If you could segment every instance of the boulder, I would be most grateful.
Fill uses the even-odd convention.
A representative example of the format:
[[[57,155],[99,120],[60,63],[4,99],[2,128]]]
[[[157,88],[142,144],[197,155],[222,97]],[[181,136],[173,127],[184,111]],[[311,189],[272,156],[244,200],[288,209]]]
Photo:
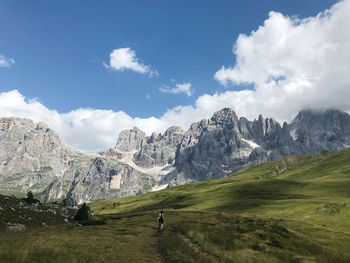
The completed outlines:
[[[21,232],[25,230],[26,229],[25,225],[17,223],[7,223],[5,226],[6,231],[15,232]]]

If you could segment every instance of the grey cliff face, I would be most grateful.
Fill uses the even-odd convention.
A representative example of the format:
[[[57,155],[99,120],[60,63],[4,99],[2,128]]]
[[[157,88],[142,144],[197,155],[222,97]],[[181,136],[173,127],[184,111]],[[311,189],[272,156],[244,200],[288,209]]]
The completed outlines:
[[[184,133],[180,127],[175,126],[169,128],[165,131],[163,135],[159,134],[157,135],[154,133],[148,138],[144,141],[138,152],[134,154],[134,162],[139,166],[144,167],[163,166],[170,165],[174,162],[175,158],[175,154],[177,146],[180,143]]]
[[[130,130],[125,130],[120,133],[116,147],[106,152],[103,152],[102,155],[115,158],[123,162],[130,163],[139,167],[142,168],[162,167],[172,165],[175,159],[175,155],[177,147],[182,139],[184,132],[179,126],[174,126],[169,128],[162,134],[153,133],[152,135],[148,137],[136,127]]]
[[[43,195],[45,200],[55,200],[63,191],[63,189],[69,189],[66,193],[66,198],[72,202],[81,203],[95,200],[129,196],[146,193],[147,189],[144,181],[149,179],[147,175],[142,174],[129,166],[121,164],[111,160],[96,156],[88,161],[74,165],[67,170],[62,179],[59,178],[52,182],[49,187],[45,189]]]
[[[141,146],[142,141],[146,138],[146,134],[142,131],[140,130],[136,127],[132,128],[134,129],[129,130],[125,130],[121,132],[118,138],[116,149],[120,151],[125,151],[125,152],[137,149],[139,149]]]
[[[243,167],[248,163],[260,162],[267,160],[267,154],[259,149],[260,147],[254,140],[254,136],[262,142],[266,135],[272,133],[271,128],[274,124],[274,122],[262,120],[254,123],[248,121],[244,118],[239,119],[231,109],[225,109],[216,112],[210,120],[204,120],[194,124],[191,127],[185,134],[180,146],[177,151],[175,165],[177,173],[181,174],[181,177],[190,181],[199,181],[211,179],[220,178],[233,172]],[[176,183],[172,180],[171,184],[181,184],[176,175]]]
[[[324,150],[338,151],[350,145],[350,116],[346,113],[337,110],[317,111],[308,110],[300,112],[290,125],[284,123],[282,127],[274,120],[270,118],[264,118],[261,114],[257,120],[249,121],[245,118],[238,119],[235,113],[230,109],[224,109],[215,113],[210,120],[203,120],[192,125],[190,129],[185,133],[176,153],[175,165],[176,169],[172,174],[166,178],[171,186],[191,182],[220,178],[240,169],[247,165],[276,160],[288,155],[314,153]]]
[[[77,150],[67,145],[44,123],[36,124],[30,120],[17,118],[0,118],[0,191],[7,193],[24,193],[30,190],[41,195],[46,201],[68,198],[71,203],[126,196],[147,192],[152,186],[144,183],[149,177],[136,170],[111,158],[106,158],[98,154]]]
[[[68,165],[73,149],[67,145],[61,142],[59,138],[45,124],[41,123],[36,124],[29,120],[16,118],[2,118],[0,121],[0,176],[1,188],[10,191],[24,191],[30,188],[34,190],[41,191],[57,176],[61,176]]]
[[[309,153],[325,150],[338,151],[344,148],[344,146],[349,145],[350,131],[350,117],[347,113],[336,110],[317,111],[311,110],[304,110],[299,113],[288,127],[295,140],[301,144],[306,146],[305,149]]]
[[[0,191],[7,193],[23,193],[29,190],[40,194],[46,201],[67,198],[71,203],[134,195],[177,185],[224,177],[248,165],[279,159],[288,155],[314,153],[324,150],[338,151],[346,147],[350,147],[350,115],[338,110],[315,111],[311,110],[301,111],[290,124],[285,123],[281,124],[270,118],[264,118],[261,114],[256,120],[250,121],[243,117],[239,118],[232,109],[226,108],[215,113],[212,118],[193,123],[186,132],[179,127],[171,127],[162,134],[153,133],[150,137],[137,128],[121,132],[115,148],[99,154],[77,150],[67,145],[44,123],[36,124],[29,120],[16,118],[0,118]]]

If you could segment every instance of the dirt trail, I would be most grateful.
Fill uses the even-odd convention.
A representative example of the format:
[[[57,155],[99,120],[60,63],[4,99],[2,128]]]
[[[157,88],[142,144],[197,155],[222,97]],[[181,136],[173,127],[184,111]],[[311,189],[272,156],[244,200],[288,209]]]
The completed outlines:
[[[182,234],[180,235],[183,240],[194,252],[202,257],[204,257],[211,261],[211,260],[215,262],[218,259],[212,255],[204,251],[203,250],[200,246],[193,242],[190,238],[185,235]]]

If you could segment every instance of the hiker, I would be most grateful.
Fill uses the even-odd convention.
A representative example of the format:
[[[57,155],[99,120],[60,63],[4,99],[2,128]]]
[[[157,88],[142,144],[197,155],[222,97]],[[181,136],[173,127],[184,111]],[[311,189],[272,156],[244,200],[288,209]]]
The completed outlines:
[[[164,226],[164,224],[163,211],[159,211],[161,212],[158,212],[158,216],[157,220],[159,224],[159,230],[162,230]]]

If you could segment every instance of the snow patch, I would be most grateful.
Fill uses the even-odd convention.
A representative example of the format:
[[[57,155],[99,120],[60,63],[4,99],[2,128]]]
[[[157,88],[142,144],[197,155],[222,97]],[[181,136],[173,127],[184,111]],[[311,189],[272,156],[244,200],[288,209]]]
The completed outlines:
[[[290,132],[290,136],[294,139],[292,140],[297,140],[296,130],[291,130]]]
[[[241,140],[247,143],[254,149],[260,147],[260,145],[259,145],[254,142],[250,140],[248,140],[241,138]]]
[[[133,155],[139,150],[133,150],[129,152],[123,152],[118,150],[116,151],[122,154],[122,158],[117,160],[121,163],[127,164],[128,165],[138,171],[146,174],[158,176],[165,175],[174,170],[175,168],[173,164],[162,166],[155,166],[150,168],[146,168],[138,166],[138,165],[133,162]]]
[[[151,191],[153,192],[158,191],[165,189],[168,185],[169,184],[163,184],[161,185],[157,185],[153,187]]]

